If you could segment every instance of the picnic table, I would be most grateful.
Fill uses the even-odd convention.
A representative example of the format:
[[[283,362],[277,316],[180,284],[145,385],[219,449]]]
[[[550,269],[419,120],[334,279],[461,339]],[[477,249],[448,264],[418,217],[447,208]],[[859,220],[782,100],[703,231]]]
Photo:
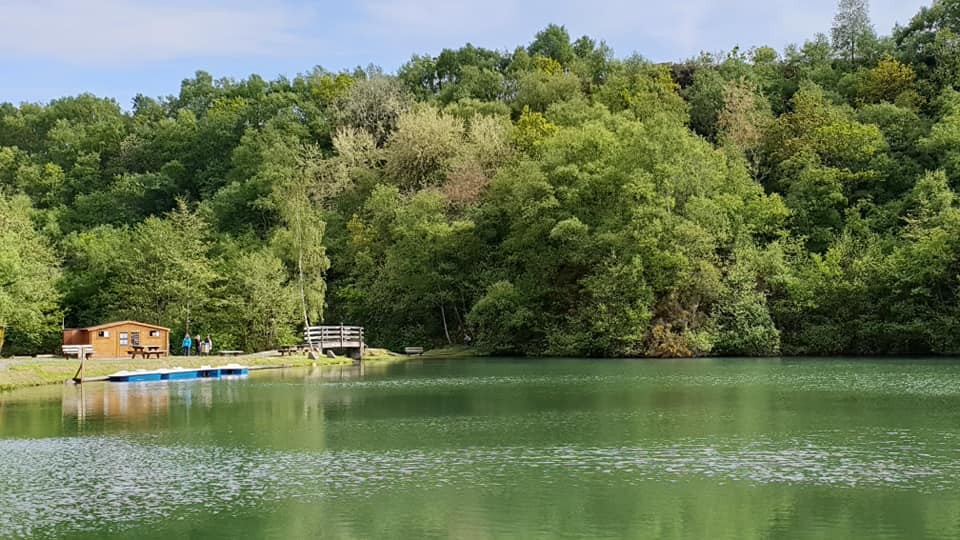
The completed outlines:
[[[291,355],[302,352],[303,346],[284,346],[277,349],[281,356],[287,355]]]
[[[221,355],[236,356],[240,355],[244,353],[244,351],[240,350],[220,350],[219,353]]]
[[[132,345],[130,349],[126,352],[131,355],[131,359],[135,359],[137,355],[141,355],[143,359],[147,359],[152,355],[159,359],[162,354],[166,354],[167,350],[163,349],[157,345],[149,345],[145,346],[141,345]]]

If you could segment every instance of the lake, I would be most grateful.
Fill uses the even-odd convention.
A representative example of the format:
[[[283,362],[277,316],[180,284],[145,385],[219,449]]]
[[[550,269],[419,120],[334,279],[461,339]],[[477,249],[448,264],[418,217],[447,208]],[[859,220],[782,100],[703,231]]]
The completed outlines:
[[[620,360],[480,359],[415,361],[383,367],[339,367],[256,372],[241,380],[53,386],[0,394],[0,537],[115,538],[699,538],[720,539],[771,538],[960,538],[960,361],[913,359],[782,359]]]

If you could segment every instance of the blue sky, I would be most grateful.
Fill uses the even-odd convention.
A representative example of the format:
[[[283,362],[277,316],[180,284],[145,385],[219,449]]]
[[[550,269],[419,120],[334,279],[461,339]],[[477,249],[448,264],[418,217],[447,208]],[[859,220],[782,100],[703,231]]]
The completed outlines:
[[[574,37],[586,34],[606,41],[621,58],[635,51],[654,61],[678,60],[694,56],[702,50],[716,52],[738,46],[770,45],[780,50],[786,45],[829,30],[837,0],[654,0],[493,0],[475,1],[435,0],[357,0],[351,3],[295,0],[0,0],[0,102],[44,101],[85,91],[116,98],[126,109],[137,92],[152,96],[176,94],[181,80],[202,68],[216,76],[243,77],[255,72],[269,79],[281,74],[291,76],[320,64],[331,71],[374,63],[391,72],[415,53],[434,53],[469,42],[486,48],[509,49],[529,42],[537,30],[552,22],[565,25]],[[871,17],[879,33],[888,34],[896,21],[903,23],[931,0],[872,0]]]

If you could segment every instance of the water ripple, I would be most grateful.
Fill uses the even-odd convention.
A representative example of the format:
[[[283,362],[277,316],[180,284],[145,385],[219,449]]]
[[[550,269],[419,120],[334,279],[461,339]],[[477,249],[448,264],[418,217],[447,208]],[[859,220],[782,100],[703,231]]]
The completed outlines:
[[[576,446],[467,448],[444,450],[362,450],[291,451],[211,446],[163,445],[161,436],[111,437],[0,440],[0,531],[13,537],[42,536],[70,530],[106,532],[186,513],[212,513],[279,500],[371,496],[383,490],[436,488],[449,485],[468,485],[481,490],[513,485],[523,472],[538,471],[542,483],[616,482],[635,485],[647,482],[674,482],[692,479],[759,484],[789,484],[843,488],[882,487],[929,493],[958,490],[960,461],[956,440],[944,440],[944,445],[930,448],[907,430],[882,433],[853,434],[846,445],[829,444],[837,438],[834,432],[780,440],[692,439],[646,447],[634,445],[603,447]]]
[[[894,394],[930,397],[960,397],[960,375],[955,373],[921,372],[892,372],[886,378],[875,375],[851,373],[842,365],[832,372],[829,368],[820,373],[796,372],[782,370],[765,373],[742,372],[702,375],[653,372],[648,374],[575,375],[551,374],[539,376],[524,375],[510,376],[432,377],[334,381],[324,382],[325,386],[332,389],[420,390],[425,389],[479,387],[516,387],[594,386],[598,388],[626,387],[635,389],[647,385],[673,388],[682,387],[735,387],[764,386],[781,387],[794,392],[813,391],[856,392],[863,394]]]

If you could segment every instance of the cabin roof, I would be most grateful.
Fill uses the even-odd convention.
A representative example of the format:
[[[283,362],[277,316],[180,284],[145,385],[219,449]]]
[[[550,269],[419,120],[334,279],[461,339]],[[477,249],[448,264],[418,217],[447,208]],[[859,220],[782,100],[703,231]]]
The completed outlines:
[[[169,332],[169,328],[137,321],[129,320],[125,320],[121,321],[116,321],[88,327],[72,329],[66,329],[69,330],[82,330],[91,331],[109,328],[125,324],[129,324],[167,331]]]

